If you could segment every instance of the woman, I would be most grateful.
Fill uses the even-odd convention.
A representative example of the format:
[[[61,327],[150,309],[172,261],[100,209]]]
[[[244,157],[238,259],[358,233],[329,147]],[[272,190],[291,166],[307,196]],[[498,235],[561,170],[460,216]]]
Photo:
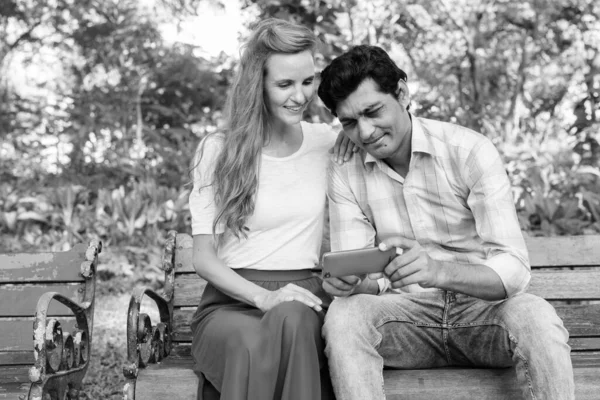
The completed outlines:
[[[190,198],[194,244],[193,264],[198,274],[209,282],[191,324],[193,333],[192,351],[197,368],[220,393],[221,399],[287,399],[294,400],[332,398],[321,335],[323,312],[330,300],[321,287],[321,280],[310,271],[317,265],[324,220],[328,151],[334,144],[336,136],[327,125],[302,122],[302,115],[314,95],[314,52],[317,40],[308,29],[278,19],[268,19],[257,24],[243,51],[241,61],[226,104],[226,127],[224,132],[210,135],[201,143],[194,168],[194,189]],[[344,143],[335,146],[346,154],[353,145]]]

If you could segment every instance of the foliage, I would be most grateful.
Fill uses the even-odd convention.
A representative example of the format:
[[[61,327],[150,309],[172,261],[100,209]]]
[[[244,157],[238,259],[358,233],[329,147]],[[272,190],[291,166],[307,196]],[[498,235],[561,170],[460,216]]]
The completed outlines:
[[[79,185],[67,185],[56,187],[42,187],[36,190],[28,188],[23,191],[6,183],[0,183],[0,252],[30,250],[45,250],[60,251],[69,249],[75,243],[88,241],[93,238],[100,239],[104,243],[103,260],[98,272],[101,279],[126,278],[130,281],[144,283],[160,288],[163,275],[160,259],[166,232],[173,229],[186,233],[189,229],[188,187],[181,190],[158,185],[153,181],[133,181],[128,185],[110,189],[91,190]]]
[[[567,136],[562,142],[558,139],[536,146],[538,150],[534,151],[529,150],[534,146],[523,148],[505,148],[508,173],[512,178],[518,215],[522,229],[533,235],[546,236],[588,234],[600,234],[600,168],[583,163],[582,158],[572,151]],[[570,142],[576,142],[571,138]]]

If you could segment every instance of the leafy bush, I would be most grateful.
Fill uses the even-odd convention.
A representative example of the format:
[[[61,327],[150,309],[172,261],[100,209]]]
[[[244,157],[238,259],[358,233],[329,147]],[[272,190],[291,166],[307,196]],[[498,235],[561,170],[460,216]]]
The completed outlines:
[[[522,229],[536,236],[595,234],[600,233],[600,169],[597,162],[597,154],[583,154],[577,150],[581,142],[565,134],[538,144],[532,139],[516,148],[504,147],[504,155],[515,195],[515,202]]]

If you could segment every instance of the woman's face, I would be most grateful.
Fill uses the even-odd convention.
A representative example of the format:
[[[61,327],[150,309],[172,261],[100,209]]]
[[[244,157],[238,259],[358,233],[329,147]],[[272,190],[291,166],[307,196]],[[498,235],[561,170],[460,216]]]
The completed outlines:
[[[296,54],[274,54],[269,57],[266,63],[266,75],[264,81],[265,101],[270,112],[274,127],[283,127],[298,124],[302,119],[303,112],[313,97],[314,91],[314,60],[310,51],[304,51]]]

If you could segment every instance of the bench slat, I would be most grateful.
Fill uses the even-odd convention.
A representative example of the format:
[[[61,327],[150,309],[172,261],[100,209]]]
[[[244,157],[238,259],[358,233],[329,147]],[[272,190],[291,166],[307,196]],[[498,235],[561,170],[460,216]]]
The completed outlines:
[[[530,258],[530,262],[533,267],[556,266],[571,266],[600,265],[600,235],[583,235],[581,236],[538,237],[526,237],[526,242]]]
[[[8,352],[0,351],[0,365],[33,365],[35,361],[34,358],[33,349],[27,351],[10,351]]]
[[[590,304],[588,305],[567,305],[555,306],[557,313],[563,320],[565,326],[569,332],[571,337],[570,345],[575,351],[588,349],[600,350],[600,304]],[[195,311],[195,308],[175,308],[173,318],[173,340],[180,342],[191,341],[192,336],[189,323]],[[581,339],[573,342],[573,339],[578,337],[588,337],[589,341]]]
[[[534,271],[528,292],[550,300],[564,300],[568,299],[579,300],[593,300],[600,299],[600,269],[596,270],[586,270],[578,271],[568,270],[550,271],[546,270],[542,271]],[[175,285],[174,306],[196,306],[200,300],[205,281],[195,274],[176,274]]]
[[[526,237],[525,239],[529,253],[530,263],[533,268],[543,267],[586,266],[596,266],[600,265],[600,235],[585,235],[579,236],[539,237]],[[176,238],[177,248],[175,260],[176,272],[194,272],[192,264],[192,253],[193,241],[192,237],[186,234],[179,234]]]
[[[22,319],[17,320],[7,319],[0,319],[0,352],[33,351],[33,324],[34,318]],[[76,321],[74,317],[62,317],[58,319],[64,332],[73,332],[76,325]]]
[[[30,382],[24,383],[14,383],[0,384],[0,399],[7,400],[19,400],[26,399],[30,388]],[[3,372],[0,368],[0,374]]]
[[[6,283],[15,282],[58,281],[63,282],[81,282],[85,279],[79,274],[81,262],[85,260],[85,252],[88,246],[84,244],[77,244],[69,252],[45,253],[20,253],[16,254],[8,253],[4,253],[0,254],[0,282]]]
[[[515,394],[514,383],[515,375],[513,369],[481,369],[446,368],[442,369],[418,370],[384,370],[385,384],[388,400],[412,399],[443,400],[473,399],[492,400],[512,400],[519,397]],[[171,400],[180,400],[194,398],[199,380],[192,369],[193,363],[191,359],[166,358],[161,364],[154,364],[145,369],[140,369],[136,389],[136,399],[167,398]],[[581,400],[597,400],[597,388],[600,383],[600,375],[594,367],[588,363],[583,365],[577,362],[578,355],[574,354],[573,359],[576,388],[576,399]],[[596,368],[600,365],[599,356],[595,354]],[[462,389],[458,394],[455,390],[459,384]]]
[[[7,384],[13,384],[29,382],[29,378],[28,374],[29,366],[0,366],[0,385]]]
[[[578,300],[593,300],[600,299],[600,269],[584,270],[534,271],[528,291],[546,299],[559,300],[571,299]]]
[[[44,292],[57,292],[69,298],[73,299],[77,302],[81,302],[81,293],[84,293],[85,287],[85,283],[76,283],[72,284],[40,284],[36,285],[26,284],[4,285],[0,286],[0,298],[2,301],[0,304],[0,317],[34,316],[38,300]],[[49,310],[49,315],[72,315],[72,312],[67,307],[56,301],[52,301]]]
[[[441,371],[437,369],[400,371],[396,370],[384,370],[386,400],[416,399],[429,400],[455,400],[474,399],[497,400],[511,400],[520,398],[520,394],[515,384],[516,380],[516,375],[513,368],[503,369],[469,369],[455,368]],[[597,369],[586,367],[574,367],[574,373],[576,389],[575,397],[579,400],[592,400],[598,397],[597,389],[600,384],[600,376]]]

